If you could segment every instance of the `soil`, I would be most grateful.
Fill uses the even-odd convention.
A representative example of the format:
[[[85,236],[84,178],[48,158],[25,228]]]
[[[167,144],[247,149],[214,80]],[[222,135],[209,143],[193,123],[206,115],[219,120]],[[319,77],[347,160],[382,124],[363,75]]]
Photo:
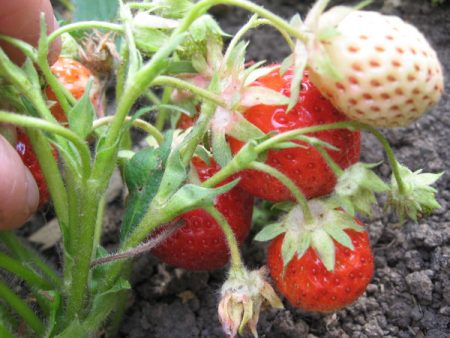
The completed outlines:
[[[438,199],[442,206],[434,215],[415,224],[410,221],[401,227],[395,225],[395,220],[382,216],[380,210],[374,218],[367,222],[376,263],[376,270],[373,279],[366,292],[356,303],[341,311],[326,315],[305,313],[294,308],[285,301],[285,311],[268,310],[262,313],[258,327],[260,337],[275,338],[355,337],[415,337],[442,338],[450,336],[450,175],[446,172],[437,184],[439,191]],[[217,316],[218,291],[226,276],[226,269],[209,273],[205,272],[195,273],[169,267],[148,254],[137,258],[132,279],[133,293],[120,330],[120,336],[125,338],[213,338],[224,337]],[[404,129],[384,131],[394,148],[399,160],[413,169],[423,168],[426,172],[441,172],[450,166],[450,140],[449,85],[447,80],[446,92],[439,105],[413,125]],[[371,7],[386,13],[393,13],[414,24],[426,35],[437,50],[444,67],[447,79],[450,78],[450,3],[435,7],[425,0],[387,0],[374,2]],[[278,62],[288,54],[288,47],[273,29],[263,28],[250,35],[249,59]],[[298,12],[305,14],[312,1],[276,0],[256,1],[283,17],[289,17]],[[250,17],[247,12],[221,6],[214,11],[226,32],[232,34]],[[266,244],[254,243],[251,235],[244,249],[244,257],[248,267],[255,268],[264,265]],[[370,162],[387,161],[379,144],[370,135],[364,135],[362,157],[363,161]],[[104,239],[112,247],[122,215],[122,210],[111,207],[107,216],[108,234]],[[389,167],[384,163],[378,171],[386,180],[390,175]]]

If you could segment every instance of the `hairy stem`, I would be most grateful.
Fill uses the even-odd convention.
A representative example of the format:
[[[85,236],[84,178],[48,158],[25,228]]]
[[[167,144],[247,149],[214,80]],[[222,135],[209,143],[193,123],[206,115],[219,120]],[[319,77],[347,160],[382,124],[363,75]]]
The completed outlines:
[[[241,271],[244,267],[241,256],[238,243],[235,236],[233,231],[225,217],[214,207],[212,206],[204,208],[214,219],[219,225],[224,233],[227,244],[230,251],[231,266],[231,270],[236,271]]]
[[[297,203],[299,204],[302,209],[304,217],[306,224],[313,222],[313,217],[308,205],[307,199],[305,197],[298,187],[294,184],[290,178],[276,169],[270,166],[260,162],[255,161],[249,165],[249,169],[252,169],[266,173],[280,181],[283,185],[287,187],[292,194],[296,199]]]

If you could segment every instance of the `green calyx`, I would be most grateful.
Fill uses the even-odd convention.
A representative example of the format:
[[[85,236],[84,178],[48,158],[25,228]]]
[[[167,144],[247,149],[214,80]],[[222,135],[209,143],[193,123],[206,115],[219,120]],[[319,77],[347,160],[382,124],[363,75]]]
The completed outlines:
[[[375,193],[385,192],[389,190],[389,186],[373,172],[373,168],[379,165],[379,163],[374,164],[370,164],[358,162],[345,170],[341,176],[339,177],[333,194],[328,201],[328,203],[336,208],[340,207],[354,217],[357,212],[363,215],[371,216],[372,212],[372,205],[377,202],[375,195]]]
[[[255,240],[262,241],[270,240],[284,233],[284,237],[281,252],[285,268],[295,256],[300,259],[311,246],[317,254],[328,271],[333,271],[335,264],[335,241],[352,250],[354,249],[351,239],[344,230],[351,229],[357,231],[364,231],[364,228],[348,213],[332,208],[323,200],[314,199],[307,202],[313,217],[312,222],[308,223],[305,222],[302,210],[298,205],[294,206],[284,218],[280,222],[269,225],[262,230],[255,238]]]
[[[398,165],[399,169],[404,185],[405,191],[401,193],[394,177],[391,178],[391,185],[389,193],[388,205],[395,211],[399,218],[401,223],[403,223],[407,217],[416,222],[419,215],[421,216],[430,214],[435,209],[440,208],[440,204],[436,201],[436,194],[437,190],[430,185],[434,184],[443,174],[443,172],[435,174],[429,173],[422,173],[422,170],[418,170],[413,172],[408,168],[399,164]]]

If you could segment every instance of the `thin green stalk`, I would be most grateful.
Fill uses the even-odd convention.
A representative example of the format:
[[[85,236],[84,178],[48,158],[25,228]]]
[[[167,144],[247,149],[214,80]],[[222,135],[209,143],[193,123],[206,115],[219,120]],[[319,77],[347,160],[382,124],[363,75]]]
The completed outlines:
[[[44,279],[33,271],[23,266],[23,262],[17,260],[10,257],[5,254],[0,252],[0,268],[8,271],[23,280],[28,284],[35,287],[46,290],[52,289],[53,287],[51,283]]]
[[[226,102],[220,98],[217,94],[213,93],[210,91],[194,85],[188,82],[174,77],[161,75],[156,77],[152,83],[152,86],[163,86],[177,88],[190,91],[197,96],[201,97],[214,103],[217,105],[224,107],[228,107],[227,106]],[[162,127],[160,122],[159,127]]]
[[[142,130],[148,134],[154,137],[155,139],[159,144],[163,142],[164,137],[160,131],[151,124],[143,120],[139,119],[134,119],[132,124],[133,126]],[[94,121],[92,130],[93,129],[94,130],[102,126],[110,124],[113,120],[115,116],[107,116]],[[127,116],[125,120],[126,121],[130,121],[133,119],[131,116]]]
[[[42,260],[38,253],[34,252],[34,250],[29,247],[20,240],[16,236],[12,231],[2,231],[0,234],[0,238],[6,246],[12,253],[16,257],[23,263],[21,264],[28,262],[32,264],[37,267],[39,271],[43,273],[50,282],[58,289],[62,289],[62,283],[61,279],[55,271],[46,263]]]
[[[154,105],[159,105],[161,104],[161,100],[160,99],[153,91],[149,89],[144,94],[148,101]]]
[[[134,38],[132,26],[132,16],[130,8],[128,6],[124,5],[122,0],[119,0],[119,12],[120,18],[123,23],[122,26],[124,29],[124,35],[126,40],[129,58],[128,69],[126,84],[128,86],[127,81],[133,81],[134,76],[138,71],[140,64],[139,59],[139,55]]]
[[[282,18],[258,5],[257,5],[250,1],[244,0],[204,0],[195,4],[175,31],[174,30],[174,35],[184,31],[189,28],[193,21],[194,21],[201,15],[207,12],[212,7],[216,5],[229,5],[239,7],[247,10],[258,15],[259,16],[268,20],[279,30],[283,30],[290,34],[294,37],[302,41],[307,41],[308,37],[299,30],[292,26]]]
[[[406,190],[404,183],[401,176],[399,166],[394,153],[388,141],[382,133],[374,127],[367,125],[362,125],[361,127],[366,130],[373,134],[379,141],[383,146],[389,162],[393,173],[397,183],[400,194],[405,194]]]
[[[324,160],[325,160],[327,164],[333,172],[337,178],[343,175],[344,172],[340,166],[334,161],[330,155],[323,147],[319,146],[316,147],[316,149],[322,156]]]
[[[117,70],[116,81],[116,102],[119,102],[123,95],[123,93],[125,89],[125,83],[128,69],[129,61],[129,51],[127,47],[126,41],[123,41],[123,42],[121,46],[120,55],[121,61],[118,66]]]
[[[78,227],[79,231],[78,238],[73,240],[78,240],[77,251],[73,258],[74,262],[72,268],[71,283],[68,289],[68,294],[66,318],[67,322],[70,322],[81,315],[84,311],[84,304],[89,285],[88,281],[90,268],[90,264],[93,254],[93,246],[95,230],[95,225],[98,212],[98,202],[101,198],[103,192],[99,188],[99,182],[94,180],[88,180],[83,184],[79,202],[82,212],[79,217],[79,222]]]
[[[87,176],[90,170],[90,152],[86,143],[76,134],[70,130],[61,126],[61,125],[38,118],[11,113],[0,110],[0,122],[4,122],[24,127],[40,129],[60,136],[71,142],[76,147],[81,158],[84,175]]]
[[[210,206],[203,209],[210,214],[219,225],[224,233],[227,244],[230,251],[231,269],[233,271],[241,271],[244,267],[241,256],[238,243],[235,236],[233,231],[225,217],[214,207]]]
[[[96,220],[94,237],[93,246],[93,255],[92,259],[94,259],[96,254],[96,250],[99,245],[101,241],[102,229],[104,218],[106,205],[106,201],[105,196],[102,196],[102,197],[98,203],[98,212]]]
[[[313,221],[313,217],[308,205],[307,199],[305,197],[298,187],[293,183],[291,179],[276,169],[270,166],[260,162],[255,161],[250,164],[248,168],[263,172],[272,176],[281,182],[285,186],[287,187],[292,194],[296,199],[297,203],[299,204],[302,209],[304,217],[305,223],[309,224]]]
[[[160,109],[160,110],[156,118],[155,125],[157,129],[161,131],[164,129],[165,125],[168,115],[168,109]],[[168,87],[168,85],[164,88],[161,100],[161,104],[167,104],[170,102],[172,91],[172,89]],[[175,84],[173,82],[171,86],[172,86],[176,88]],[[158,84],[161,85],[165,85],[162,83]],[[159,78],[157,76],[157,78],[155,80]]]
[[[43,323],[20,297],[19,297],[4,283],[0,281],[0,298],[12,308],[13,308],[15,312],[24,319],[25,322],[35,331],[38,336],[42,337],[45,331],[45,327]]]
[[[34,62],[36,61],[36,50],[29,44],[22,40],[17,39],[3,34],[0,34],[0,40],[3,40],[14,46],[23,52],[25,56],[26,56],[31,60]]]
[[[239,31],[234,35],[227,48],[225,54],[223,58],[223,64],[227,64],[231,54],[234,49],[246,33],[252,29],[256,28],[259,24],[257,17],[257,15],[253,15],[247,23],[239,29]]]
[[[0,336],[3,338],[15,338],[15,337],[3,323],[0,319]]]
[[[123,33],[124,29],[122,25],[107,22],[99,21],[82,21],[76,22],[71,24],[65,25],[59,28],[50,34],[47,39],[49,45],[57,38],[64,33],[68,33],[73,31],[82,30],[99,29],[103,29],[113,31],[119,33]]]
[[[62,86],[52,72],[49,65],[48,60],[48,48],[49,44],[46,35],[47,30],[44,12],[41,15],[41,32],[38,46],[38,50],[37,61],[39,65],[41,71],[56,97],[64,112],[67,114],[71,108],[65,94],[62,90]]]

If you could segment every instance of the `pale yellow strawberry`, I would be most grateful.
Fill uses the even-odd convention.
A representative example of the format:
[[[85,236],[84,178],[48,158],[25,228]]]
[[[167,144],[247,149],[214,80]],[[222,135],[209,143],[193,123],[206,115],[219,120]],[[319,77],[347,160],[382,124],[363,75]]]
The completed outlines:
[[[344,7],[335,7],[321,15],[318,27],[315,27],[319,39],[309,45],[310,52],[309,67],[311,72],[310,78],[321,91],[336,107],[350,118],[378,127],[396,127],[405,126],[413,122],[438,102],[443,91],[443,74],[441,65],[435,52],[422,34],[413,26],[394,16],[386,16],[376,12],[354,10]],[[323,71],[324,56],[328,57],[338,77],[332,76],[332,72]]]

